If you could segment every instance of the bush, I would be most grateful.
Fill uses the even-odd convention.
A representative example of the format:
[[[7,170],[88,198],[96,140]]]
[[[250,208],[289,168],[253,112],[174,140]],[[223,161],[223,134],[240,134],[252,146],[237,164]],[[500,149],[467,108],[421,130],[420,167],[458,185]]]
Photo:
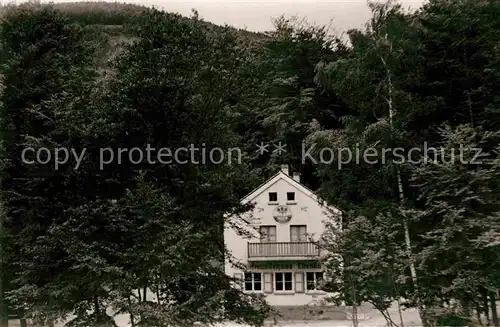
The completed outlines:
[[[442,316],[437,320],[436,325],[437,326],[455,326],[459,327],[464,326],[469,326],[470,322],[472,322],[468,319],[461,317],[450,315],[448,316]]]

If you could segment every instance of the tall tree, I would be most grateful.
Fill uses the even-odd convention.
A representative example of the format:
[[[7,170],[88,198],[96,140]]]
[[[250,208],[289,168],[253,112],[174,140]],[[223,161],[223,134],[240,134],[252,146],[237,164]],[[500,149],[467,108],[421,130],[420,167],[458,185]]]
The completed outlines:
[[[302,182],[315,190],[318,184],[311,163],[302,161],[302,144],[309,131],[309,125],[316,120],[328,127],[338,126],[337,116],[342,115],[343,106],[340,100],[323,88],[317,88],[314,82],[316,64],[323,60],[333,60],[344,55],[345,47],[339,38],[332,37],[326,27],[308,25],[306,21],[297,17],[287,18],[283,16],[275,19],[275,30],[269,33],[268,38],[258,50],[245,70],[245,78],[253,77],[248,83],[247,95],[236,108],[242,120],[238,125],[244,137],[245,143],[251,145],[251,151],[255,153],[255,144],[269,143],[268,152],[263,155],[256,154],[251,163],[257,166],[263,166],[283,163],[290,164],[293,170],[301,172],[303,176]],[[276,152],[281,143],[283,151]]]
[[[442,137],[441,150],[438,161],[420,165],[415,168],[413,180],[420,192],[420,196],[425,202],[425,210],[419,213],[427,220],[435,222],[433,228],[423,235],[422,249],[419,254],[421,267],[426,271],[427,292],[437,294],[436,298],[455,299],[460,300],[461,308],[460,314],[467,318],[471,317],[470,309],[483,307],[481,295],[485,287],[488,292],[498,289],[498,250],[498,246],[489,246],[481,241],[483,235],[490,232],[499,233],[500,203],[498,188],[500,177],[500,164],[497,147],[500,135],[466,125],[462,125],[455,128],[447,126],[439,130]]]
[[[71,136],[63,131],[61,117],[67,117],[66,107],[52,107],[49,102],[93,78],[92,70],[93,48],[86,43],[81,29],[76,26],[71,26],[61,14],[49,7],[32,4],[26,4],[21,6],[4,8],[1,26],[2,30],[0,42],[4,59],[1,72],[4,85],[1,96],[1,136],[4,148],[2,160],[6,163],[2,168],[2,196],[5,207],[5,229],[9,236],[8,252],[4,258],[9,259],[4,264],[4,270],[9,272],[8,291],[24,285],[18,279],[18,273],[27,268],[22,259],[28,255],[26,251],[39,235],[59,217],[69,202],[77,200],[72,194],[68,194],[64,188],[63,170],[54,169],[54,160],[43,155],[40,160],[48,159],[46,165],[35,166],[22,159],[23,150],[31,146],[38,147],[45,146],[52,149],[70,144]],[[23,307],[22,302],[12,298],[9,302],[13,306],[12,311],[22,315]]]
[[[247,166],[239,163],[238,138],[233,133],[227,100],[234,78],[239,52],[234,35],[228,31],[220,34],[207,33],[200,21],[187,21],[178,16],[152,10],[141,17],[136,42],[125,48],[114,67],[116,74],[107,80],[97,81],[93,53],[97,44],[87,44],[81,29],[68,23],[64,16],[47,6],[16,8],[4,25],[4,43],[9,47],[10,65],[5,69],[6,87],[2,100],[4,131],[3,139],[8,146],[11,165],[3,171],[8,175],[3,186],[7,199],[9,231],[19,237],[13,250],[16,260],[15,283],[10,293],[15,305],[38,320],[49,322],[75,314],[72,325],[113,325],[113,319],[106,314],[107,306],[133,314],[136,324],[161,323],[191,324],[195,321],[210,322],[232,320],[261,324],[267,311],[266,304],[256,298],[234,290],[217,261],[224,259],[220,233],[225,213],[240,210],[238,184],[247,177]],[[25,146],[87,150],[79,166],[31,165],[20,159]],[[149,154],[138,159],[117,151],[136,147],[141,151],[153,147],[152,162]],[[158,150],[165,146],[177,153],[173,158],[158,157]],[[104,156],[104,147],[111,151],[116,157],[111,160]],[[157,293],[156,303],[147,296],[146,289]],[[23,35],[20,48],[14,41],[14,35]],[[188,152],[192,146],[205,149],[193,154]]]

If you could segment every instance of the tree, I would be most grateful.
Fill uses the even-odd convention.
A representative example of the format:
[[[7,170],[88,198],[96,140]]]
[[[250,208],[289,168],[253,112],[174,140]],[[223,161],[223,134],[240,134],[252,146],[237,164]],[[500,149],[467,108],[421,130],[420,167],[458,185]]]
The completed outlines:
[[[247,210],[239,205],[240,191],[236,186],[247,177],[247,165],[239,165],[238,138],[233,132],[227,100],[240,54],[233,34],[229,31],[216,35],[205,32],[200,21],[184,21],[178,16],[152,10],[143,16],[136,34],[138,41],[128,46],[114,64],[115,75],[106,80],[97,80],[92,46],[85,42],[81,28],[70,26],[61,14],[50,7],[43,6],[15,11],[4,35],[13,60],[5,70],[6,90],[3,95],[4,140],[11,151],[11,166],[4,170],[7,176],[3,189],[8,198],[9,232],[18,236],[13,252],[16,269],[10,296],[16,307],[37,320],[50,323],[76,314],[73,325],[114,325],[113,319],[105,313],[110,304],[118,311],[131,313],[135,324],[164,323],[189,324],[198,321],[210,323],[230,319],[260,325],[269,309],[257,298],[233,289],[217,261],[223,258],[220,233],[224,213]],[[137,165],[132,157],[109,161],[102,157],[104,145],[113,151],[125,148],[190,148],[190,144],[200,147],[225,149],[223,162],[209,162],[220,158],[192,157],[185,151],[176,156],[173,163],[151,162],[144,157]],[[70,166],[29,165],[21,160],[21,151],[26,145],[49,148],[86,149],[85,156],[77,170]],[[25,35],[26,48],[17,48],[13,38],[15,34]],[[145,290],[156,292],[156,302],[148,298]],[[30,115],[24,117],[15,109],[28,111]]]
[[[420,196],[425,202],[425,209],[418,214],[434,222],[434,227],[422,236],[422,249],[419,255],[421,268],[427,272],[425,277],[434,280],[426,282],[428,294],[435,293],[437,298],[456,299],[460,301],[461,307],[459,314],[468,319],[472,316],[470,308],[479,308],[483,306],[481,295],[484,290],[490,292],[498,289],[498,277],[495,272],[498,268],[498,247],[494,245],[490,247],[481,240],[483,235],[493,232],[498,234],[499,228],[500,203],[498,196],[498,188],[500,177],[498,150],[498,132],[494,133],[466,125],[462,125],[455,128],[448,126],[439,129],[442,136],[441,150],[435,161],[415,167],[413,181],[420,191]]]
[[[425,68],[425,83],[420,83],[418,87],[420,94],[427,96],[435,96],[442,99],[441,105],[431,110],[421,111],[415,118],[417,122],[430,122],[434,131],[443,123],[447,122],[455,126],[459,124],[470,124],[474,126],[483,126],[490,131],[499,129],[497,112],[498,106],[498,81],[499,77],[497,72],[499,61],[497,45],[499,36],[497,32],[500,28],[498,20],[494,18],[500,13],[500,4],[496,1],[476,1],[460,0],[448,1],[434,0],[423,6],[418,15],[418,20],[422,27],[420,31],[423,46],[423,55],[428,59]]]
[[[401,220],[397,216],[385,215],[379,215],[373,218],[362,216],[352,217],[343,227],[341,232],[332,224],[328,224],[327,232],[323,238],[323,242],[329,254],[325,259],[325,267],[329,274],[335,277],[324,287],[335,295],[327,300],[338,304],[345,303],[351,305],[355,308],[364,302],[372,304],[385,318],[389,326],[398,326],[394,319],[389,313],[387,309],[404,293],[408,277],[405,271],[408,267],[408,261],[406,257],[401,235],[399,228],[403,228]],[[400,315],[400,326],[404,326],[402,318]]]
[[[75,87],[75,79],[82,85],[94,76],[88,67],[92,61],[93,48],[88,46],[83,37],[82,30],[76,26],[70,26],[64,17],[50,7],[33,4],[26,4],[21,6],[5,8],[1,26],[2,30],[0,43],[4,57],[1,73],[3,78],[3,88],[1,96],[2,136],[3,151],[2,182],[2,196],[4,208],[4,226],[2,242],[6,232],[8,244],[1,250],[8,251],[2,258],[4,270],[9,272],[5,285],[9,287],[6,291],[11,291],[20,286],[17,274],[24,268],[22,260],[29,246],[43,230],[53,222],[62,212],[65,200],[75,201],[65,192],[61,178],[63,172],[48,168],[50,166],[34,167],[21,159],[23,149],[30,146],[46,146],[55,148],[68,144],[69,135],[64,133],[58,124],[61,116],[67,114],[64,107],[53,107],[49,105],[52,99]],[[10,298],[11,312],[17,312],[22,318],[24,309],[23,299]]]
[[[316,64],[323,60],[332,60],[343,55],[345,49],[343,43],[337,38],[330,35],[326,27],[308,25],[306,21],[296,17],[288,18],[282,16],[274,20],[275,30],[268,34],[268,39],[263,43],[261,48],[255,49],[249,63],[242,72],[242,80],[246,80],[246,95],[235,108],[239,119],[238,130],[243,136],[244,143],[255,156],[250,160],[255,167],[263,167],[283,163],[291,164],[292,170],[302,172],[302,182],[313,189],[318,188],[313,166],[308,162],[301,162],[302,143],[309,132],[309,126],[315,119],[328,127],[338,125],[337,116],[342,113],[342,103],[325,89],[317,88],[314,82]],[[262,155],[255,154],[255,144],[270,143],[269,152]],[[277,155],[272,144],[285,146],[285,151]],[[269,175],[268,171],[263,171],[261,176]]]
[[[337,92],[346,103],[352,107],[352,114],[344,118],[345,130],[339,133],[342,141],[336,143],[337,155],[341,155],[340,149],[347,150],[349,158],[336,158],[337,167],[333,168],[325,167],[324,174],[341,179],[344,172],[333,172],[335,168],[340,170],[342,161],[347,159],[345,169],[352,166],[354,179],[360,179],[361,187],[370,189],[369,197],[361,196],[361,203],[354,204],[360,210],[364,204],[379,201],[389,208],[403,205],[407,199],[406,188],[407,175],[394,161],[394,156],[387,157],[385,150],[397,148],[405,149],[411,144],[408,137],[410,133],[404,131],[407,114],[424,103],[412,91],[409,86],[418,75],[422,59],[419,55],[419,46],[414,19],[403,12],[401,6],[388,2],[384,4],[370,3],[373,16],[365,31],[351,31],[350,35],[353,48],[349,58],[319,65],[318,70],[317,82]],[[412,238],[408,218],[402,216],[402,229],[407,256],[409,260],[409,270],[415,293],[418,293],[417,274],[414,261]],[[379,160],[374,167],[360,162],[352,163],[352,154],[375,149]],[[378,184],[376,193],[372,191],[374,184],[366,183],[366,176],[361,173],[363,169],[368,170]],[[311,140],[325,139],[322,131],[311,134]],[[352,184],[347,189],[357,193],[354,198],[359,198],[359,187]],[[331,142],[335,138],[335,133],[331,133],[325,138]],[[417,302],[424,325],[423,310]],[[406,112],[400,113],[400,108],[404,108]],[[329,192],[325,184],[324,193]],[[343,202],[347,202],[350,198],[346,198]]]

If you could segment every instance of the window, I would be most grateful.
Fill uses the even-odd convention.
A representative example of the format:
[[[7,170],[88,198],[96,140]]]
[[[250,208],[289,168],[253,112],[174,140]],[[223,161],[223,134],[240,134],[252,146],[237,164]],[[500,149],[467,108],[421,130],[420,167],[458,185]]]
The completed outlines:
[[[276,226],[260,226],[260,236],[261,242],[276,242]]]
[[[277,193],[275,192],[270,192],[269,195],[269,202],[277,202],[278,200]]]
[[[306,288],[308,291],[313,290],[319,290],[319,283],[320,285],[322,278],[323,280],[323,272],[307,272],[306,275]]]
[[[293,242],[306,242],[308,241],[307,234],[307,226],[305,225],[293,225],[291,226],[290,227],[290,241]]]
[[[245,273],[245,291],[261,291],[262,289],[262,284],[261,273]]]
[[[281,273],[282,272],[279,272],[275,273],[275,290],[278,291],[292,291],[293,289],[293,283],[292,274],[291,272],[287,272]]]
[[[287,192],[287,201],[293,202],[294,200],[295,202],[295,193],[293,192]]]

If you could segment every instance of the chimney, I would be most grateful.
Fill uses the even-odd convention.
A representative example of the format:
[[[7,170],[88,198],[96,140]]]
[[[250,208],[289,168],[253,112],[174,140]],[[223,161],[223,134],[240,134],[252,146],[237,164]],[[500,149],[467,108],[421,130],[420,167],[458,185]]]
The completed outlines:
[[[298,182],[300,183],[300,173],[298,172],[293,172],[293,179]]]
[[[289,175],[289,166],[285,164],[284,164],[282,165],[281,166],[281,170],[284,174]]]

